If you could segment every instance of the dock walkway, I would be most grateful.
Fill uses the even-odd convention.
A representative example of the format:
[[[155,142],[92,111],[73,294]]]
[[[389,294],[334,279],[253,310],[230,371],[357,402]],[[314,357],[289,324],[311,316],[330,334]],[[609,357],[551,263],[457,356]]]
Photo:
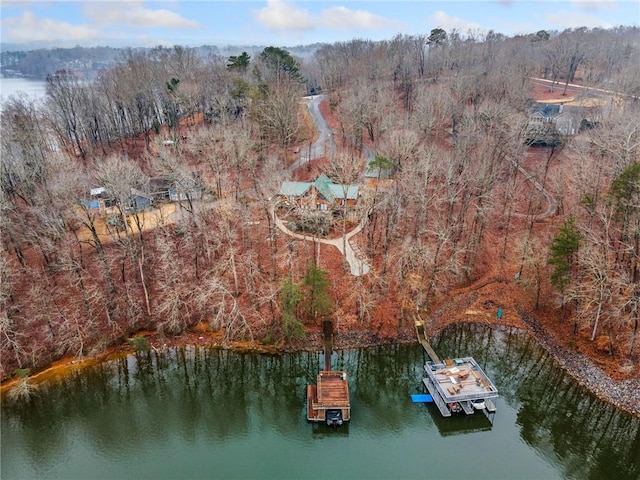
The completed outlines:
[[[424,322],[417,314],[414,318],[414,323],[416,331],[417,336],[420,343],[433,363],[438,364],[442,363],[440,359],[428,342],[427,339],[424,327]]]

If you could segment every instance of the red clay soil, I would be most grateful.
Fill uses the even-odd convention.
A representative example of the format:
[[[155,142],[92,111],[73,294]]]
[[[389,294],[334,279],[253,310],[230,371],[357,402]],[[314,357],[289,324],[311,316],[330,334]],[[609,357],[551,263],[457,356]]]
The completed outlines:
[[[505,325],[528,329],[519,312],[531,312],[557,344],[570,351],[579,352],[616,380],[640,378],[640,371],[625,367],[620,351],[611,356],[602,342],[591,342],[587,332],[580,331],[575,335],[572,320],[559,321],[559,310],[547,299],[538,311],[533,311],[535,300],[528,289],[522,288],[513,280],[519,268],[518,260],[511,258],[502,263],[495,260],[500,257],[501,242],[498,238],[503,233],[495,231],[496,239],[484,241],[488,248],[479,253],[476,277],[468,284],[455,287],[434,301],[430,309],[428,330],[431,335],[450,324],[461,322],[475,322]],[[354,315],[340,316],[337,327],[336,348],[358,347],[393,342],[415,341],[411,315],[404,315],[397,298],[390,294],[371,314],[372,322],[363,330]],[[152,348],[159,349],[176,346],[195,345],[241,349],[275,353],[299,350],[316,350],[320,344],[320,325],[307,324],[307,340],[288,343],[263,344],[257,336],[255,341],[225,343],[220,332],[211,331],[205,323],[199,325],[179,337],[162,336],[154,332],[142,332],[138,334],[147,337]],[[320,245],[320,267],[332,273],[332,296],[337,303],[346,297],[354,280],[347,272],[344,259],[333,246]],[[319,159],[297,170],[292,177],[297,180],[311,180],[326,167],[327,159]],[[557,229],[558,217],[534,224],[534,235],[547,238]],[[540,171],[540,162],[544,161],[544,152],[536,150],[524,160],[525,168]],[[331,129],[340,130],[339,121],[329,107],[329,102],[325,101],[319,106]],[[553,93],[548,87],[535,87],[532,92],[536,99],[557,98],[560,87],[556,86]],[[76,359],[68,358],[55,363],[47,372],[55,371],[83,364]],[[127,343],[108,350],[101,358],[121,355],[132,350]],[[554,292],[543,286],[541,299],[554,298]],[[550,163],[550,171],[559,171],[560,163],[557,159]],[[503,308],[502,320],[495,317],[498,306]],[[279,248],[285,249],[287,240],[279,237]],[[139,147],[141,139],[134,143]],[[514,219],[516,223],[525,221]]]

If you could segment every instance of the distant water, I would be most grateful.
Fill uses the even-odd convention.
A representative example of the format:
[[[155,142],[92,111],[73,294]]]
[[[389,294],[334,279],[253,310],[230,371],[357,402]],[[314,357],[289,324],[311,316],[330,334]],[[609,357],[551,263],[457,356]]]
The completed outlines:
[[[17,77],[7,77],[0,75],[0,103],[3,103],[7,98],[20,92],[36,99],[42,99],[45,95],[45,88],[46,84],[45,80],[39,79],[32,79]]]

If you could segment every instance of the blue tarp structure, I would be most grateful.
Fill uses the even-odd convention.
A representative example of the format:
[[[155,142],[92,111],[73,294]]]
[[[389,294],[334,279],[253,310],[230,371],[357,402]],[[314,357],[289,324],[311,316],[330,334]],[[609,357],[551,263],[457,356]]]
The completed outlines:
[[[433,399],[431,395],[429,394],[411,394],[412,402],[415,403],[432,403]]]

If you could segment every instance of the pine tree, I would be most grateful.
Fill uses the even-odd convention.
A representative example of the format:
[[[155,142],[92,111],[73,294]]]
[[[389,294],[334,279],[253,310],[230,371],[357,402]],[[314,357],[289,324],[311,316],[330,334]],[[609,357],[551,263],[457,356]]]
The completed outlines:
[[[287,277],[282,284],[280,292],[280,298],[282,313],[282,332],[285,339],[304,338],[304,326],[300,320],[296,317],[297,308],[300,301],[303,297],[300,291],[300,286]]]
[[[551,276],[551,283],[563,294],[565,288],[571,280],[571,271],[575,254],[578,250],[582,239],[582,235],[577,229],[575,225],[576,218],[572,216],[559,229],[558,233],[553,240],[550,249],[550,256],[547,263],[553,266],[554,270]]]
[[[304,279],[304,284],[306,288],[306,303],[308,310],[308,314],[315,319],[321,316],[330,314],[333,307],[333,303],[328,291],[329,282],[327,279],[327,272],[310,263]]]

